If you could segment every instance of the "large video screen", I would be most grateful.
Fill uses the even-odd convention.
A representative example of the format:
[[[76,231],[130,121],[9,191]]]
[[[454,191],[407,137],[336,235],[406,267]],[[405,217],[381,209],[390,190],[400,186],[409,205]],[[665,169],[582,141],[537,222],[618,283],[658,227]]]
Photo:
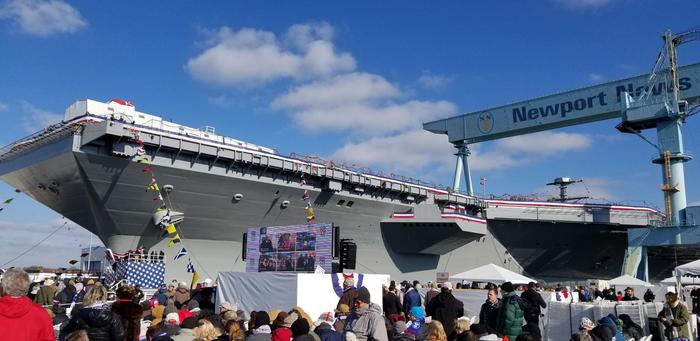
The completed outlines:
[[[247,233],[246,260],[246,272],[264,272],[268,271],[285,272],[314,272],[318,265],[328,273],[331,273],[333,237],[332,233],[333,229],[332,224],[318,223],[320,224],[311,224],[267,227],[249,228]]]

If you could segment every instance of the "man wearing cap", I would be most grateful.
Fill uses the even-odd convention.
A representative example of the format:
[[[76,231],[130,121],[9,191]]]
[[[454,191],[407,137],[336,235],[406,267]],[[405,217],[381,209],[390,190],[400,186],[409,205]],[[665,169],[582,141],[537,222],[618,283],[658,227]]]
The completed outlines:
[[[388,337],[384,320],[381,309],[378,305],[371,303],[369,290],[365,287],[360,287],[357,291],[357,295],[354,301],[354,308],[350,315],[347,317],[344,328],[343,338],[348,340],[348,334],[353,334],[358,341],[376,340],[379,341],[388,341]]]
[[[497,331],[499,336],[507,336],[511,340],[515,340],[517,336],[521,334],[522,330],[524,313],[528,306],[516,293],[513,284],[510,282],[506,282],[501,285],[501,289],[503,297],[497,320]]]
[[[441,292],[431,300],[426,308],[427,315],[432,317],[433,320],[440,321],[443,325],[445,333],[449,340],[454,340],[456,335],[455,330],[455,320],[460,317],[464,316],[464,310],[463,303],[454,297],[451,292],[452,288],[452,284],[449,282],[444,282],[441,288]]]
[[[527,323],[531,323],[535,325],[539,325],[539,318],[541,314],[541,308],[546,308],[547,306],[541,295],[537,291],[537,287],[535,282],[529,282],[526,290],[521,295],[521,299],[525,301],[529,306],[527,312],[526,310],[524,318]]]

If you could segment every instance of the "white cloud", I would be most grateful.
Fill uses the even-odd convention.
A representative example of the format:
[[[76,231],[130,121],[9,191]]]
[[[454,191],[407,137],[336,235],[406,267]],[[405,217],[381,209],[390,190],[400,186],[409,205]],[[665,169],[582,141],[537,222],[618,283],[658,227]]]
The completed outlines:
[[[6,103],[2,102],[0,102],[0,112],[8,111],[9,107]]]
[[[555,2],[569,8],[576,9],[595,9],[603,7],[611,3],[614,0],[552,0]]]
[[[37,107],[30,103],[25,101],[26,102],[22,102],[22,107],[24,114],[22,117],[22,125],[26,132],[33,133],[38,131],[51,125],[62,121],[63,115],[56,114],[46,110]]]
[[[589,81],[593,83],[599,83],[605,80],[605,78],[602,74],[596,73],[590,73],[588,79],[589,77]]]
[[[332,42],[333,30],[331,26],[325,23],[310,25],[292,25],[281,41],[271,32],[249,28],[244,28],[237,31],[225,26],[210,34],[204,45],[209,46],[201,54],[189,60],[186,67],[191,76],[206,83],[218,85],[253,86],[281,79],[304,80],[354,70],[356,65],[355,59],[349,53],[337,53]]]
[[[292,89],[287,94],[280,96],[272,102],[274,108],[291,109],[294,120],[307,131],[351,131],[356,134],[374,136],[384,133],[393,132],[414,128],[424,121],[456,112],[456,108],[452,103],[445,101],[432,101],[402,100],[403,95],[399,89],[380,76],[366,73],[351,73],[305,84]]]
[[[454,78],[443,75],[436,74],[426,71],[419,77],[418,81],[424,88],[433,89],[443,88],[449,84]]]
[[[14,21],[24,33],[43,37],[58,33],[70,33],[78,31],[88,24],[82,17],[79,11],[64,1],[58,0],[10,0],[0,7],[0,18],[5,18]]]
[[[575,133],[557,132],[546,131],[531,134],[512,137],[496,141],[497,148],[502,148],[508,151],[516,153],[523,152],[532,155],[539,156],[549,155],[566,152],[586,149],[591,146],[592,140],[586,135]]]

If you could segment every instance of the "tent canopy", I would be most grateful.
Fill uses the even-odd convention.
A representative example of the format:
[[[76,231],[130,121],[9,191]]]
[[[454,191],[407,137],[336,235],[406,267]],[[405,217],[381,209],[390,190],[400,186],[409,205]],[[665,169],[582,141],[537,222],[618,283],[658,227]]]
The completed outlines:
[[[685,285],[696,284],[700,284],[700,278],[690,277],[681,277],[681,284]],[[677,278],[672,276],[662,280],[660,283],[663,284],[669,285],[673,285],[677,284]]]
[[[477,282],[491,282],[497,284],[501,284],[508,281],[513,283],[524,284],[537,281],[493,264],[488,264],[483,266],[457,274],[450,276],[453,279],[467,280]]]
[[[629,275],[624,275],[610,280],[609,279],[608,284],[614,286],[642,287],[653,286],[649,283],[641,280]]]
[[[697,260],[692,262],[681,265],[675,268],[675,275],[677,276],[694,275],[700,275],[700,260]]]

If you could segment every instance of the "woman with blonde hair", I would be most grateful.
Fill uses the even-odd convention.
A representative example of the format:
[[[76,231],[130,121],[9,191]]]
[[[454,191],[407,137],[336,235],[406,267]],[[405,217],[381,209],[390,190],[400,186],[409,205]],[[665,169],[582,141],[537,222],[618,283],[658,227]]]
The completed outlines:
[[[226,329],[228,332],[229,337],[228,341],[241,341],[245,340],[245,332],[241,325],[238,321],[232,320],[227,322]]]
[[[442,323],[436,320],[434,320],[429,324],[428,331],[428,335],[426,339],[428,341],[447,341],[447,337],[443,327]]]
[[[205,319],[201,319],[199,323],[198,327],[194,328],[194,331],[197,336],[205,341],[211,341],[215,340],[221,336],[220,331],[209,321]]]
[[[469,319],[465,317],[461,317],[456,320],[455,328],[456,334],[459,334],[466,331],[470,330],[470,328],[471,324]]]
[[[100,282],[96,282],[90,290],[86,294],[83,300],[83,308],[72,314],[71,318],[68,323],[60,332],[60,339],[64,339],[69,334],[77,330],[86,330],[90,340],[124,340],[124,334],[121,321],[119,315],[112,311],[106,302],[107,298],[107,290]]]

